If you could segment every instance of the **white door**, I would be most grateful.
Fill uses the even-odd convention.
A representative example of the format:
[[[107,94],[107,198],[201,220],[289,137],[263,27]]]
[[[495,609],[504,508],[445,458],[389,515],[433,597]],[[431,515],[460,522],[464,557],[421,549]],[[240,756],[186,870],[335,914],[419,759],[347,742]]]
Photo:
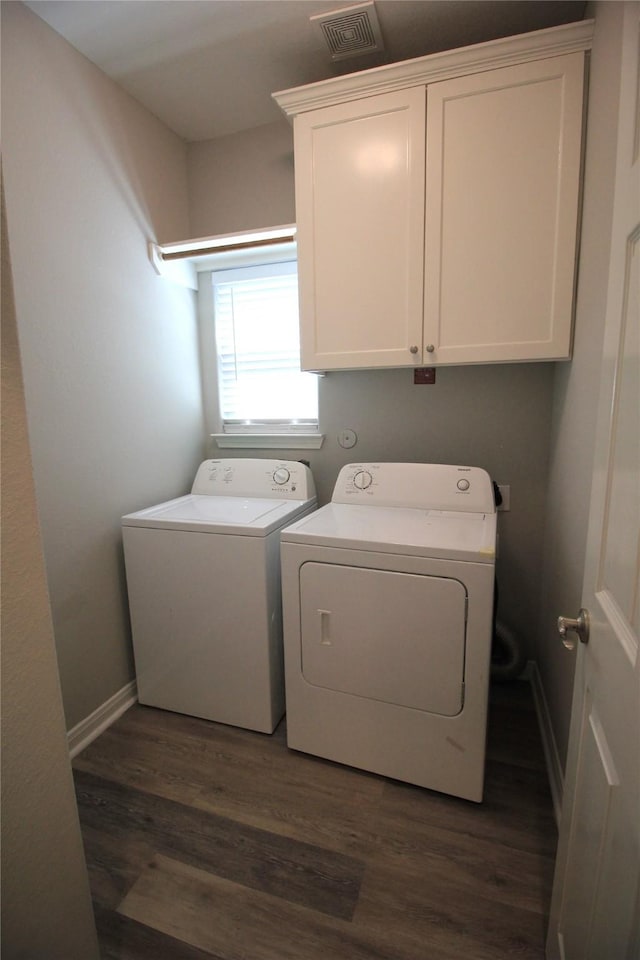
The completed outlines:
[[[639,68],[638,55],[640,3],[625,4],[625,12],[615,200],[600,403],[583,598],[591,622],[586,643],[579,646],[563,811],[547,948],[548,958],[570,960],[637,960],[640,955],[640,563],[640,174]]]

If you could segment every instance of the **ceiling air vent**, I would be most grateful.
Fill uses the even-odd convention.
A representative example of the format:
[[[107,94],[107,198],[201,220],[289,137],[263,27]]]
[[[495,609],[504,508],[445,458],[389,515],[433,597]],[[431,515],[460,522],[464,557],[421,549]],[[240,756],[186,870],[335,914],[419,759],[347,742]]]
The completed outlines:
[[[359,55],[383,51],[384,45],[373,1],[373,0],[323,14],[310,17],[310,21],[321,33],[328,46],[333,60],[339,60]]]

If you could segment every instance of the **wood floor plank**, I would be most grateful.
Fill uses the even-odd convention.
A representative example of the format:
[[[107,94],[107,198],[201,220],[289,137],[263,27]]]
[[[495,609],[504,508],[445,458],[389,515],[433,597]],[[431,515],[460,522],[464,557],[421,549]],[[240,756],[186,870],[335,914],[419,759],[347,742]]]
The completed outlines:
[[[120,910],[125,915],[162,930],[169,935],[221,956],[226,960],[346,960],[413,960],[416,956],[414,943],[407,948],[397,936],[397,931],[368,930],[363,926],[320,915],[310,910],[234,884],[159,855],[152,870],[145,872],[122,903]],[[421,960],[458,960],[460,956],[445,949],[443,953],[420,951]]]
[[[189,802],[202,788],[202,778],[215,762],[218,748],[211,735],[215,726],[204,721],[135,704],[111,727],[74,759],[74,768],[183,802]]]
[[[540,776],[529,771],[488,762],[489,775],[485,787],[485,798],[481,805],[439,794],[406,784],[390,781],[386,784],[379,814],[381,820],[379,828],[400,851],[404,848],[414,852],[431,846],[435,837],[440,834],[442,843],[446,846],[448,834],[466,836],[472,841],[481,840],[494,844],[497,848],[504,847],[553,858],[557,843],[557,831],[547,791],[539,788]]]
[[[200,949],[168,935],[153,927],[148,926],[119,913],[94,906],[94,910],[102,960],[224,960],[220,956]]]
[[[371,845],[373,824],[386,781],[373,775],[362,776],[359,771],[316,758],[288,752],[286,765],[276,756],[269,770],[257,779],[253,767],[235,767],[223,772],[214,787],[206,787],[195,801],[198,806],[270,831],[357,857],[363,857]]]
[[[272,832],[355,856],[361,856],[370,841],[367,827],[384,789],[384,779],[334,763],[291,751],[286,746],[286,731],[283,723],[273,739],[201,720],[198,728],[189,723],[186,737],[184,723],[173,724],[174,716],[164,711],[135,707],[120,729],[106,731],[99,749],[85,751],[77,760],[76,768],[171,799]]]
[[[431,860],[421,864],[399,860],[393,866],[388,860],[380,865],[368,864],[354,921],[370,932],[393,929],[401,930],[404,944],[413,943],[415,957],[421,956],[420,951],[433,952],[436,957],[443,945],[458,956],[482,960],[511,960],[516,957],[526,960],[543,960],[544,952],[545,919],[543,914],[522,908],[492,897],[458,879],[457,872]]]
[[[457,891],[457,895],[451,902],[451,909],[457,910],[467,899],[482,898],[496,905],[496,909],[511,908],[546,916],[549,905],[549,892],[553,877],[554,859],[541,854],[534,854],[504,846],[497,849],[495,844],[461,833],[454,833],[442,828],[424,829],[416,839],[409,823],[404,828],[400,827],[380,831],[380,843],[368,858],[363,887],[370,876],[370,867],[378,874],[393,876],[402,875],[402,871],[415,874],[422,889],[429,891],[431,878],[436,877],[438,887]]]
[[[355,907],[363,870],[362,862],[350,857],[261,830],[132,788],[125,787],[84,771],[75,770],[76,791],[81,822],[95,829],[103,828],[116,838],[132,837],[139,842],[153,843],[156,849],[180,860],[252,888],[264,890],[278,897],[307,905],[318,911],[341,917],[350,917]]]
[[[156,851],[153,843],[138,839],[131,835],[117,837],[101,823],[98,828],[92,826],[81,816],[82,835],[91,891],[94,903],[105,909],[115,909],[141,873],[153,859]]]

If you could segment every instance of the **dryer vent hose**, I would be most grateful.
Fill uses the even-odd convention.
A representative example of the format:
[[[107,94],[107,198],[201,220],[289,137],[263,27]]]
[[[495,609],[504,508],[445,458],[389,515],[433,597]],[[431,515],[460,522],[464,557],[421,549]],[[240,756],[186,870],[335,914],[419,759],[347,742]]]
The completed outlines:
[[[513,632],[500,621],[495,622],[491,656],[491,680],[499,682],[506,682],[516,679],[525,667],[526,659],[521,644]]]
[[[498,682],[506,682],[516,679],[525,667],[526,659],[522,644],[515,635],[504,623],[497,619],[498,599],[499,595],[497,577],[494,584],[494,612],[493,639],[491,655],[491,667],[490,672],[492,680]]]

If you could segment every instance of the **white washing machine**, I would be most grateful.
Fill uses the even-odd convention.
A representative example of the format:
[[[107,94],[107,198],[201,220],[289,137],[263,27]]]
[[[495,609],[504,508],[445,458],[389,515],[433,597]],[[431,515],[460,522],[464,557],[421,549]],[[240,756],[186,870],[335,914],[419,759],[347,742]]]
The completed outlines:
[[[279,548],[281,527],[310,512],[316,505],[314,481],[310,469],[300,462],[260,459],[205,460],[197,471],[191,494],[128,515],[121,519],[139,701],[145,704],[271,734],[284,713],[284,692]]]
[[[281,538],[288,743],[291,748],[474,801],[482,800],[493,613],[496,517],[492,483],[487,473],[479,468],[431,464],[362,463],[345,466],[338,477],[331,503],[283,530]]]

